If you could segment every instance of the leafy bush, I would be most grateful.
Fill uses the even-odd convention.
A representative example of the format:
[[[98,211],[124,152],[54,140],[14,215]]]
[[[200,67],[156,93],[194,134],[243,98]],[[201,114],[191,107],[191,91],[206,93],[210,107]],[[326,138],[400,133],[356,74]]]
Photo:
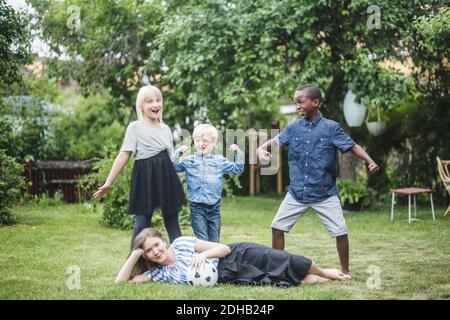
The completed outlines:
[[[364,184],[360,182],[356,181],[357,182],[347,179],[339,179],[338,177],[336,182],[338,189],[340,198],[342,203],[346,203],[353,204],[358,202],[364,196],[366,188]]]
[[[230,198],[234,198],[234,190],[237,189],[242,189],[242,185],[240,181],[240,175],[225,175],[223,179],[222,187],[226,197]]]
[[[32,76],[25,76],[23,87],[17,88],[13,91],[16,95],[0,99],[0,129],[3,134],[0,137],[0,148],[5,149],[8,155],[21,159],[51,160],[64,159],[72,160],[77,159],[88,159],[102,156],[102,149],[104,145],[119,144],[123,138],[124,127],[119,120],[126,118],[127,122],[132,113],[132,108],[122,109],[106,90],[99,90],[87,96],[83,96],[73,90],[60,90],[56,81],[47,77],[39,78]]]
[[[9,225],[15,223],[15,218],[11,212],[10,208],[20,202],[21,196],[26,188],[26,184],[21,174],[23,170],[22,166],[16,162],[14,158],[7,156],[4,150],[0,150],[0,225]]]
[[[381,192],[372,188],[368,187],[367,187],[365,191],[365,193],[362,200],[362,207],[365,208],[369,208],[373,210],[378,210],[386,208],[390,203],[389,199],[387,198],[391,195],[390,194],[383,191]]]
[[[114,183],[111,189],[102,200],[103,206],[102,222],[106,225],[114,228],[123,229],[132,229],[134,225],[134,216],[128,213],[129,194],[131,179],[131,174],[133,165],[133,161],[131,158],[127,165],[124,167]],[[105,155],[103,159],[99,161],[94,165],[93,172],[83,177],[80,181],[80,188],[85,195],[92,195],[96,188],[104,183],[112,167],[116,153],[115,148],[111,147],[105,150]],[[185,226],[189,225],[189,212],[188,208],[184,206],[179,214],[179,219],[180,225]],[[163,221],[161,212],[157,209],[152,216],[152,225],[161,229],[163,228]]]
[[[69,91],[58,97],[57,101],[63,106],[63,110],[55,115],[52,119],[51,126],[52,139],[49,139],[47,144],[53,147],[52,152],[50,156],[54,159],[88,159],[102,156],[102,148],[106,145],[117,145],[122,141],[124,133],[124,127],[117,119],[122,112],[119,109],[112,113],[109,108],[114,103],[106,92],[100,91],[87,97],[83,97]]]
[[[39,206],[61,206],[64,202],[63,197],[63,193],[62,195],[61,191],[56,191],[53,196],[51,196],[47,193],[43,193],[39,195],[32,195],[26,194],[22,199],[24,204],[34,206],[32,205]]]
[[[102,222],[108,226],[120,229],[131,229],[133,225],[133,216],[128,213],[128,199],[130,184],[132,165],[132,161],[129,161],[117,178],[108,194],[101,200],[103,203],[102,210],[103,208]],[[92,173],[84,176],[80,179],[79,185],[81,190],[87,198],[92,195],[95,190],[105,182],[114,161],[114,153],[112,152],[113,148],[104,148],[105,155],[103,159],[99,161],[94,165]],[[94,202],[94,206],[97,210],[97,202]]]

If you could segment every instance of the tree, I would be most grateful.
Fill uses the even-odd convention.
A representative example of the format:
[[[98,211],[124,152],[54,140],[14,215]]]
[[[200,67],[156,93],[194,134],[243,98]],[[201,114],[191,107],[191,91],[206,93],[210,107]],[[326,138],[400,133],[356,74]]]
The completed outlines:
[[[29,47],[29,33],[27,16],[23,13],[15,11],[11,6],[7,4],[5,0],[0,0],[0,28],[1,32],[0,37],[0,94],[6,94],[7,92],[8,86],[15,82],[20,81],[21,77],[20,69],[22,65],[30,61],[31,56],[28,49]]]
[[[415,45],[411,47],[411,57],[416,67],[413,75],[418,92],[409,106],[404,108],[404,115],[401,128],[406,139],[402,141],[400,152],[404,153],[397,171],[403,184],[419,183],[428,187],[435,187],[439,182],[437,176],[436,157],[450,158],[450,133],[448,129],[450,121],[450,66],[449,62],[450,56],[450,50],[448,44],[450,40],[450,8],[446,6],[436,10],[430,10],[428,14],[417,17],[413,25],[414,30],[413,37]],[[440,192],[441,199],[445,198],[445,192]]]
[[[36,17],[38,23],[34,26],[42,32],[42,37],[49,45],[55,57],[49,60],[50,75],[59,77],[72,78],[78,82],[83,94],[95,93],[101,88],[106,88],[113,98],[109,106],[110,112],[115,114],[118,120],[123,124],[128,122],[131,115],[134,115],[134,99],[138,86],[145,82],[146,77],[153,79],[160,70],[148,70],[144,68],[145,62],[154,46],[154,40],[158,32],[164,8],[161,1],[139,1],[131,0],[115,1],[111,0],[101,1],[66,0],[57,2],[49,0],[29,0],[37,12]],[[65,61],[61,60],[61,56],[66,56]]]
[[[209,0],[205,1],[189,1],[162,22],[161,31],[156,40],[158,50],[152,52],[152,58],[148,62],[160,65],[164,61],[169,68],[162,78],[163,84],[171,87],[168,97],[175,105],[183,105],[183,116],[188,117],[203,108],[211,122],[219,124],[222,119],[227,123],[239,123],[243,126],[254,127],[261,120],[267,127],[277,112],[277,105],[283,96],[291,97],[298,84],[314,82],[322,88],[325,94],[322,109],[326,116],[345,124],[342,114],[342,102],[347,89],[352,88],[364,102],[376,98],[383,102],[381,107],[389,108],[398,103],[408,89],[406,77],[398,72],[382,67],[381,62],[387,59],[404,59],[400,54],[409,37],[409,27],[414,15],[419,15],[427,10],[418,5],[377,1],[377,6],[382,11],[381,29],[370,28],[367,22],[371,15],[366,12],[374,1],[262,1],[244,0],[237,2]],[[341,170],[341,177],[354,179],[354,163],[346,156],[341,159],[341,164],[350,163],[346,170]]]
[[[416,78],[422,78],[427,73],[426,81],[420,82],[419,84],[424,92],[430,92],[442,96],[448,96],[450,89],[450,68],[448,59],[450,58],[450,49],[448,44],[450,41],[450,7],[442,7],[437,11],[433,11],[428,15],[419,17],[414,21],[415,35],[414,40],[418,42],[419,46],[413,46],[412,56],[415,63],[419,68],[416,74]]]
[[[195,121],[209,121],[222,128],[268,128],[277,115],[280,99],[291,96],[299,83],[317,83],[325,93],[322,108],[324,115],[345,125],[342,113],[342,102],[348,89],[352,89],[363,103],[376,104],[393,118],[415,110],[414,105],[433,96],[434,88],[449,88],[445,60],[436,56],[443,52],[448,52],[446,30],[447,11],[438,16],[439,8],[446,8],[444,0],[402,2],[362,0],[283,1],[243,0],[237,2],[222,0],[189,0],[100,2],[66,1],[56,2],[31,0],[39,13],[44,35],[56,52],[64,53],[73,59],[68,63],[52,62],[56,74],[70,74],[80,82],[83,88],[91,90],[98,85],[107,88],[120,103],[111,103],[113,111],[128,110],[119,114],[124,124],[130,114],[133,97],[138,85],[145,83],[145,74],[155,84],[163,89],[165,101],[165,119],[191,128]],[[387,131],[396,138],[373,139],[359,129],[353,129],[351,134],[374,150],[386,150],[377,154],[384,170],[391,149],[406,147],[417,128],[406,126],[394,119]],[[69,14],[67,10],[72,3],[80,7],[81,31],[71,33],[66,25]],[[356,167],[349,152],[340,159],[340,177],[354,179]],[[409,75],[397,69],[395,64],[408,64],[414,73]],[[430,75],[427,87],[423,85],[424,75]],[[444,126],[445,118],[438,118],[439,126]],[[424,151],[420,161],[428,161]],[[445,97],[449,94],[440,89],[439,93]],[[423,48],[416,45],[423,40]],[[439,104],[445,106],[445,99]],[[125,44],[132,43],[131,49]]]
[[[449,8],[444,6],[440,8],[429,6],[424,6],[428,9],[413,19],[413,23],[409,25],[410,29],[409,37],[405,39],[404,46],[407,50],[404,58],[409,66],[411,75],[408,81],[413,82],[411,88],[401,103],[397,103],[389,112],[389,124],[385,133],[379,137],[366,137],[369,152],[377,159],[381,159],[382,165],[387,163],[388,159],[396,160],[389,177],[385,175],[374,177],[369,177],[369,185],[378,190],[388,189],[389,185],[394,186],[413,185],[427,187],[434,187],[438,183],[435,156],[446,157],[450,154],[449,144],[450,134],[448,127],[450,116],[448,105],[450,104],[449,87],[450,72],[448,43],[450,38]],[[445,193],[440,193],[438,199],[444,199]]]
[[[27,16],[22,12],[17,12],[4,0],[0,0],[0,28],[1,32],[0,37],[0,127],[1,131],[0,144],[0,151],[6,150],[8,156],[18,156],[20,147],[13,139],[18,126],[13,122],[14,120],[7,111],[9,108],[5,102],[4,96],[11,94],[14,90],[14,86],[20,85],[22,81],[21,66],[30,61],[32,55],[29,53],[29,33]]]
[[[8,155],[20,160],[39,159],[45,159],[46,149],[46,142],[49,131],[49,126],[51,115],[50,109],[52,106],[42,101],[26,96],[11,96],[3,100],[3,104],[0,107],[1,118],[0,119],[0,126],[2,130],[2,134],[0,138],[0,149],[5,150]]]

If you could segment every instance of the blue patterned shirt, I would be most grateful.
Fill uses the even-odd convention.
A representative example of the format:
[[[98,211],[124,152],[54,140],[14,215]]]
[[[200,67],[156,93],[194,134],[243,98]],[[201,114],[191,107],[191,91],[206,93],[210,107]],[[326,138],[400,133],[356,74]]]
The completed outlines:
[[[222,192],[222,181],[224,173],[235,174],[239,174],[243,172],[244,168],[244,156],[241,150],[236,155],[236,160],[234,163],[222,156],[210,154],[203,156],[199,154],[191,155],[187,157],[182,161],[174,165],[177,172],[186,171],[186,178],[188,199],[190,202],[201,203],[211,205],[216,203],[220,200]]]
[[[342,128],[340,124],[332,120],[326,119],[320,115],[312,122],[304,118],[296,120],[288,124],[280,134],[275,137],[275,140],[280,147],[288,145],[288,158],[290,182],[289,191],[294,198],[303,203],[309,203],[323,201],[331,196],[338,195],[336,184],[336,174],[337,164],[336,153],[337,149],[344,153],[356,144]]]
[[[175,253],[175,260],[172,266],[160,266],[144,273],[148,277],[153,281],[159,282],[182,283],[187,283],[186,272],[193,257],[199,254],[195,250],[195,246],[197,238],[193,237],[183,236],[174,240],[171,247]],[[217,258],[207,259],[217,267],[219,259]]]

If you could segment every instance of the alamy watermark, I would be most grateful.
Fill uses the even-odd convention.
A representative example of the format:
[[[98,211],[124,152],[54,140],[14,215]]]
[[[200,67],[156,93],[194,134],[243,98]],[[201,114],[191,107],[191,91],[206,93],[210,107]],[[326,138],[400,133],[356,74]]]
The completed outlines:
[[[268,140],[269,136],[273,138],[279,134],[279,129],[273,129],[270,130],[262,129],[257,130],[253,129],[249,129],[245,131],[242,129],[226,129],[225,132],[218,130],[218,139],[213,151],[215,154],[225,156],[229,161],[234,161],[235,154],[227,148],[232,144],[236,144],[243,153],[246,154],[246,141],[248,140],[249,151],[248,152],[248,159],[246,159],[246,163],[253,165],[257,164],[261,165],[260,171],[261,175],[275,175],[279,170],[279,148],[276,142],[273,143],[270,151],[271,159],[267,163],[263,163],[258,158],[256,153],[258,148]],[[187,155],[195,153],[195,147],[191,145],[192,140],[190,132],[185,129],[179,129],[174,132],[174,138],[178,146],[179,145],[185,145],[189,147]]]
[[[81,289],[81,270],[79,266],[77,265],[72,265],[67,268],[66,275],[67,273],[68,277],[66,281],[66,287],[70,290],[72,290],[77,289],[77,290]]]
[[[79,6],[75,5],[70,5],[67,9],[67,13],[69,16],[66,21],[66,25],[72,34],[76,32],[79,32],[81,28],[81,22],[80,13],[81,11]]]
[[[375,5],[370,5],[367,9],[367,13],[371,15],[368,18],[366,23],[368,28],[371,30],[376,29],[381,29],[381,10],[379,6]]]
[[[382,285],[381,276],[381,268],[378,266],[374,265],[370,265],[367,269],[367,273],[371,274],[370,275],[367,280],[366,283],[366,287],[371,290],[376,289],[381,289],[381,283]]]

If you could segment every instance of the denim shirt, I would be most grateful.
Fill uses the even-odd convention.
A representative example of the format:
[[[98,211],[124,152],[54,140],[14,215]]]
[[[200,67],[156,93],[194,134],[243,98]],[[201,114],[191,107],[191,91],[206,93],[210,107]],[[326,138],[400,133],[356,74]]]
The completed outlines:
[[[186,178],[188,198],[189,202],[201,203],[211,205],[216,203],[220,200],[222,192],[222,178],[225,173],[234,174],[241,174],[244,170],[244,156],[241,150],[236,156],[236,160],[234,163],[222,156],[213,154],[205,155],[198,154],[190,155],[180,162],[174,164],[177,172],[186,171]]]
[[[288,145],[288,158],[290,182],[289,191],[296,200],[302,203],[309,203],[322,201],[332,196],[338,195],[336,184],[336,170],[337,164],[336,153],[337,149],[344,153],[356,144],[342,128],[340,124],[332,120],[326,119],[320,115],[312,122],[304,118],[296,120],[288,124],[280,134],[275,137],[275,140],[280,147]]]

